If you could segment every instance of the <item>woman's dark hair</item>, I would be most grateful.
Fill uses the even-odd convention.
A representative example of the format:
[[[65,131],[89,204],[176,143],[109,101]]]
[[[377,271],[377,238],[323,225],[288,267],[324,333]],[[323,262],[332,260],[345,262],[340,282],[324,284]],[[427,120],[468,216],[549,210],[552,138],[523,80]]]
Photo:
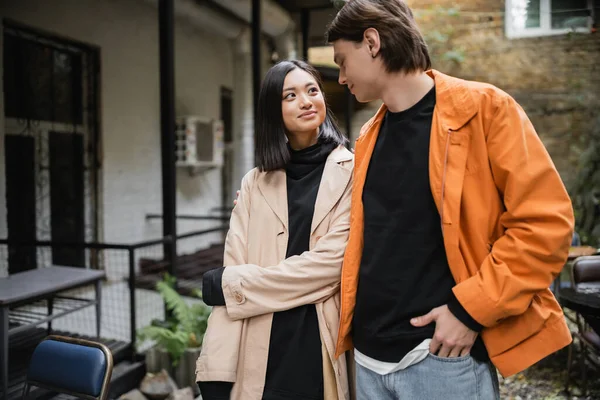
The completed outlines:
[[[348,0],[337,14],[327,29],[326,34],[326,40],[331,43],[341,39],[357,43],[362,42],[364,33],[369,27],[378,30],[381,42],[380,54],[387,71],[408,73],[427,70],[431,68],[431,60],[426,43],[414,19],[413,13],[403,0]]]
[[[288,73],[296,69],[301,69],[313,76],[322,92],[322,81],[318,72],[315,68],[305,62],[297,60],[286,60],[275,65],[267,72],[259,94],[256,126],[257,130],[255,135],[256,145],[255,157],[257,166],[260,171],[271,171],[284,168],[291,158],[286,138],[286,130],[282,114],[282,97],[284,81]],[[325,121],[320,126],[318,137],[320,142],[333,143],[344,146],[348,140],[339,129],[333,115],[327,106]]]

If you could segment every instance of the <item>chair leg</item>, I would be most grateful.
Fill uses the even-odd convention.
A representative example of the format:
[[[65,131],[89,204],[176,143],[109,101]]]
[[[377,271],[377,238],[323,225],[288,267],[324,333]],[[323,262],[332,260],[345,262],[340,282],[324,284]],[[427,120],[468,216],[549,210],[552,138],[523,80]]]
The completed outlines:
[[[47,300],[47,306],[48,316],[52,315],[53,311],[53,298],[51,298]],[[47,335],[51,335],[52,329],[52,320],[49,320],[47,324]]]
[[[96,332],[97,340],[100,341],[101,329],[101,323],[102,301],[102,286],[101,281],[97,281],[95,285],[96,304],[95,309],[96,307]]]
[[[582,379],[582,396],[586,396],[587,394],[587,370],[586,359],[587,347],[582,341],[581,346],[581,357]]]
[[[568,352],[567,369],[566,374],[565,391],[568,395],[569,392],[570,376],[572,366],[573,358],[573,352],[574,342],[572,342],[568,347]]]
[[[23,389],[22,400],[26,400],[29,394],[31,386],[27,383],[26,382]]]

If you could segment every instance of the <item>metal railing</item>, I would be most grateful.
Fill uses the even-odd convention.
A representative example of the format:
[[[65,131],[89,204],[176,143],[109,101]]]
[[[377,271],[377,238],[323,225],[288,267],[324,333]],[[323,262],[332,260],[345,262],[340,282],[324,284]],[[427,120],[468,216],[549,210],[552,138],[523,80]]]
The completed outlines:
[[[185,240],[192,240],[196,242],[198,238],[215,232],[227,231],[227,226],[223,225],[208,229],[195,231],[179,235],[175,238],[168,237],[129,244],[115,243],[76,243],[45,241],[22,242],[0,239],[0,271],[8,271],[9,251],[20,247],[34,249],[37,265],[41,267],[53,265],[52,258],[52,249],[84,249],[86,253],[86,268],[99,269],[106,271],[106,279],[103,283],[103,304],[101,334],[103,338],[124,342],[131,351],[131,356],[135,356],[136,334],[137,329],[150,324],[153,319],[165,319],[165,305],[156,291],[141,288],[138,281],[141,273],[138,263],[142,259],[150,259],[166,263],[166,271],[177,279],[176,268],[163,258],[163,246],[174,241],[184,243]],[[95,332],[95,316],[89,311],[82,310],[67,317],[54,321],[53,328],[84,335]],[[88,289],[83,289],[76,294],[85,298],[89,293],[81,293]],[[183,255],[179,251],[176,260]],[[94,295],[90,290],[89,297]]]

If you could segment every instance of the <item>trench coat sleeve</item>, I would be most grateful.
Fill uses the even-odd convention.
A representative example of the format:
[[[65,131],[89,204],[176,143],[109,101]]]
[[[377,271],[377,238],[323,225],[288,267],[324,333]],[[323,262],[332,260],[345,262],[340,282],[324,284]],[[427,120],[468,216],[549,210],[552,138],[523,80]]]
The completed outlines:
[[[230,318],[227,313],[225,306],[214,306],[208,321],[208,327],[203,340],[202,352],[197,362],[196,371],[197,381],[210,381],[235,382],[236,378],[240,346],[242,335],[243,321]],[[230,221],[230,228],[227,234],[225,243],[224,260],[225,266],[244,264],[247,262],[247,241],[249,214],[249,196],[256,172],[254,168],[243,179],[237,204],[233,209]]]
[[[222,277],[222,285],[228,314],[231,319],[238,320],[264,314],[291,309],[303,305],[322,302],[339,291],[343,258],[348,239],[350,222],[350,211],[352,179],[350,179],[343,193],[331,212],[331,219],[328,232],[319,239],[313,249],[296,256],[289,257],[276,265],[262,267],[250,264],[227,266]]]

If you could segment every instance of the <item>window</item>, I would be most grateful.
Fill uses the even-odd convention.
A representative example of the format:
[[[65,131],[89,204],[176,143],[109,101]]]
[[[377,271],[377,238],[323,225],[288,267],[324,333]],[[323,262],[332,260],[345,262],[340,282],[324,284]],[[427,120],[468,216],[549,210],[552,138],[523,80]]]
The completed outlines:
[[[6,118],[26,119],[77,124],[81,124],[83,119],[83,106],[82,57],[80,53],[57,47],[47,43],[29,37],[21,36],[5,29],[4,36],[4,54],[3,61],[4,75],[5,109]]]
[[[563,34],[570,32],[590,32],[600,19],[600,0],[506,0],[506,10],[505,17],[506,35],[510,38],[544,36],[548,35]]]

